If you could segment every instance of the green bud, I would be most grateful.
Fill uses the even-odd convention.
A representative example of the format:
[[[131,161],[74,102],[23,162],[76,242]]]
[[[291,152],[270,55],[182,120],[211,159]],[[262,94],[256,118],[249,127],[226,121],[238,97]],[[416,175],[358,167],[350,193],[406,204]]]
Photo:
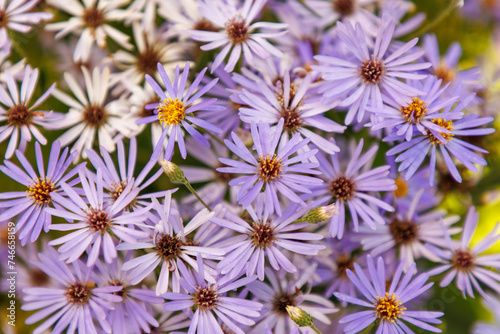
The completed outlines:
[[[308,222],[312,224],[316,224],[324,221],[330,218],[338,213],[334,204],[333,203],[327,206],[318,207],[313,209],[312,209],[305,215],[294,222],[295,223]]]
[[[286,310],[291,319],[300,327],[313,326],[313,319],[310,314],[297,307],[289,305],[286,305]]]
[[[169,178],[172,182],[179,182],[183,183],[187,182],[187,180],[184,175],[184,173],[176,164],[171,162],[164,159],[159,163],[162,165],[164,172]]]

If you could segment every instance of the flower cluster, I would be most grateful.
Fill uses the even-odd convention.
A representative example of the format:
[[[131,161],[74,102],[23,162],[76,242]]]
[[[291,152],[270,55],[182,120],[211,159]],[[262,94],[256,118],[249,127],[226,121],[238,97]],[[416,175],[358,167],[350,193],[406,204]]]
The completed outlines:
[[[500,290],[499,224],[490,227],[491,212],[498,212],[500,153],[497,140],[500,61],[497,24],[500,8],[491,1],[470,0],[466,6],[456,0],[436,15],[434,1],[380,0],[4,0],[0,4],[0,153],[5,159],[0,166],[2,189],[0,193],[0,269],[18,281],[2,279],[0,304],[18,305],[23,313],[0,327],[10,334],[14,325],[23,333],[141,333],[259,334],[366,333],[389,334],[435,332],[463,333],[466,325],[476,333],[498,333]],[[480,28],[490,34],[491,52],[474,53],[476,32],[452,43],[438,30],[447,14],[452,22],[461,15],[483,18]],[[441,297],[449,293],[466,301],[455,307],[472,307],[471,298],[478,298],[497,316],[496,323],[478,322],[471,311],[455,310]],[[468,313],[456,328],[454,314]]]

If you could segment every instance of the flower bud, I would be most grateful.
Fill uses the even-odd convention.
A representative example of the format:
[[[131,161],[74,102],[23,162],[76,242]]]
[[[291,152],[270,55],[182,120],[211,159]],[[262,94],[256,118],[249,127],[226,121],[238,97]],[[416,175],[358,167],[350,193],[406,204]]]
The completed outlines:
[[[286,310],[291,319],[300,327],[313,326],[313,319],[308,313],[297,307],[291,305],[287,305]]]
[[[172,182],[179,182],[183,183],[187,181],[187,180],[184,175],[184,173],[176,164],[171,162],[164,159],[159,163],[162,165],[164,172],[169,178]]]
[[[334,204],[332,202],[332,204],[325,206],[319,207],[312,209],[305,215],[294,222],[294,223],[307,222],[311,223],[312,224],[316,224],[324,221],[330,218],[338,213]]]

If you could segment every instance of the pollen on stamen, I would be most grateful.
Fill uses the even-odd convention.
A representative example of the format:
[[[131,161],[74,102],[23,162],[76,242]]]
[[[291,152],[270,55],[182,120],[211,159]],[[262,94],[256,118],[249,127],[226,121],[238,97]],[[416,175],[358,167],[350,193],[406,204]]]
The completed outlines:
[[[390,297],[387,291],[385,297],[378,297],[376,305],[376,314],[379,319],[386,320],[393,322],[397,319],[401,317],[404,313],[403,311],[407,308],[403,306],[398,297],[393,293]]]
[[[17,125],[17,126],[30,125],[31,123],[32,118],[34,114],[31,113],[25,105],[15,105],[6,112],[7,119],[10,124]]]
[[[272,227],[270,221],[262,222],[252,223],[253,230],[251,233],[251,238],[253,243],[258,247],[264,248],[268,246],[276,240],[276,237],[274,233],[274,227]]]
[[[207,287],[198,286],[194,299],[195,305],[201,309],[208,310],[216,308],[218,304],[220,295],[216,292],[218,291],[217,286],[211,285]]]
[[[369,84],[378,84],[382,81],[384,72],[385,72],[385,67],[382,61],[378,60],[374,55],[370,60],[363,61],[361,66],[359,68],[360,74],[362,79],[364,83]]]
[[[184,103],[176,98],[174,99],[168,98],[163,100],[163,102],[156,108],[158,111],[158,118],[162,126],[173,125],[179,124],[185,117],[185,108]]]
[[[400,107],[400,111],[406,121],[412,124],[420,123],[425,116],[428,110],[427,107],[428,104],[424,101],[423,101],[416,97],[412,98],[412,102],[405,106]]]
[[[245,24],[244,20],[240,17],[230,19],[225,25],[225,28],[229,38],[234,44],[239,44],[245,42],[248,38],[248,28]]]
[[[281,157],[279,159],[275,153],[272,157],[269,153],[259,158],[259,176],[262,181],[268,182],[276,180],[283,172],[282,168],[283,166]]]
[[[111,222],[108,215],[106,211],[98,209],[90,208],[89,212],[87,214],[87,220],[86,220],[90,227],[90,228],[96,232],[104,233],[108,229],[111,224]]]
[[[88,303],[88,302],[90,298],[90,292],[88,287],[77,282],[77,283],[68,286],[65,295],[69,303],[80,306]]]
[[[32,184],[28,185],[27,196],[32,199],[38,205],[45,205],[49,204],[52,200],[50,193],[55,190],[55,185],[51,182],[49,178],[42,179],[38,179],[34,180]]]
[[[336,179],[331,181],[330,190],[333,196],[339,200],[349,200],[353,198],[355,189],[356,189],[355,184],[351,179],[345,176],[340,176]]]
[[[450,131],[452,131],[454,127],[453,126],[453,122],[452,120],[448,121],[447,120],[438,118],[440,119],[432,119],[431,122],[437,125]],[[431,131],[427,130],[429,141],[434,144],[443,144]],[[439,132],[439,134],[443,136],[446,141],[448,141],[452,139],[454,135],[455,134],[449,133]]]
[[[162,236],[157,240],[155,244],[157,249],[158,254],[166,261],[173,260],[177,258],[181,255],[182,251],[182,244],[181,240],[177,237],[166,234]]]
[[[442,80],[442,84],[445,84],[450,82],[454,80],[455,76],[455,71],[449,68],[448,66],[443,63],[442,63],[434,70],[434,75],[438,78]]]

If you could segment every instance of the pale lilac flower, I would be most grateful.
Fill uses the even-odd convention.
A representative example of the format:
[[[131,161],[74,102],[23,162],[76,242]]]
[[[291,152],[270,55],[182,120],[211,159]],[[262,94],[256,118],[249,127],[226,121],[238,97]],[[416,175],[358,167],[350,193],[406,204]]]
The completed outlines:
[[[49,246],[61,245],[58,250],[61,254],[59,258],[69,263],[79,259],[86,250],[88,254],[87,266],[92,267],[102,253],[106,262],[110,264],[117,255],[114,237],[129,243],[136,243],[138,238],[143,237],[147,234],[133,228],[132,225],[145,220],[145,214],[149,209],[149,207],[129,213],[123,213],[123,209],[137,196],[139,189],[131,190],[132,182],[127,186],[119,197],[111,204],[105,203],[102,173],[98,168],[95,183],[85,171],[81,169],[79,173],[80,182],[83,188],[83,197],[67,184],[62,183],[61,187],[69,198],[63,197],[56,192],[51,195],[61,206],[56,209],[46,208],[49,214],[78,222],[50,225],[49,230],[67,231],[76,230],[66,235],[50,241]]]
[[[129,109],[125,99],[117,99],[108,101],[108,91],[111,87],[109,80],[110,71],[107,66],[102,70],[94,68],[91,75],[87,68],[81,67],[85,80],[86,93],[80,86],[71,74],[65,73],[64,78],[75,98],[55,88],[52,95],[69,107],[69,111],[61,121],[56,123],[59,129],[71,128],[58,138],[64,147],[74,142],[71,152],[77,151],[83,158],[87,158],[87,150],[92,148],[97,134],[99,144],[109,152],[113,152],[115,148],[115,141],[113,137],[117,135],[132,136],[137,128],[133,115],[129,113]]]
[[[175,142],[177,142],[181,155],[185,159],[187,155],[184,137],[183,129],[196,139],[200,143],[206,147],[210,146],[209,142],[193,125],[214,133],[220,133],[221,131],[218,127],[202,119],[197,115],[196,116],[188,115],[194,113],[198,114],[208,111],[221,110],[224,108],[214,103],[218,100],[214,98],[202,100],[199,99],[210,90],[216,83],[218,79],[214,79],[202,87],[200,84],[203,78],[207,68],[198,73],[193,83],[190,86],[187,81],[189,73],[189,62],[187,62],[181,75],[179,71],[178,65],[175,70],[175,79],[171,80],[168,76],[165,69],[161,63],[156,64],[166,90],[165,92],[158,84],[155,79],[148,74],[146,76],[146,80],[160,98],[161,102],[148,105],[147,109],[154,109],[154,115],[137,120],[137,124],[151,123],[156,121],[160,122],[163,128],[162,134],[156,146],[152,156],[156,157],[162,148],[166,137],[168,135],[167,146],[165,152],[165,159],[170,160],[173,154]]]
[[[319,170],[323,173],[322,177],[326,182],[322,185],[311,188],[312,193],[306,196],[316,198],[315,206],[325,205],[333,201],[339,213],[331,218],[329,228],[330,237],[343,238],[346,220],[346,210],[349,209],[354,231],[358,231],[359,218],[374,231],[378,226],[374,223],[385,224],[384,220],[379,212],[379,208],[391,212],[395,211],[393,207],[372,194],[373,192],[392,191],[396,189],[394,180],[388,177],[390,166],[386,165],[370,169],[371,162],[378,150],[378,145],[373,146],[365,153],[361,155],[364,142],[362,138],[356,148],[352,147],[349,151],[353,152],[348,164],[341,164],[338,155],[330,155],[331,162],[322,154],[315,155],[319,162]]]
[[[429,275],[436,275],[447,271],[447,273],[440,283],[441,288],[447,286],[455,279],[458,289],[462,292],[464,297],[467,295],[474,298],[474,290],[478,291],[483,297],[487,296],[480,283],[481,283],[500,294],[500,275],[498,271],[500,268],[500,254],[490,254],[480,255],[490,248],[500,240],[500,235],[498,232],[500,225],[496,224],[493,230],[483,239],[471,248],[470,244],[479,221],[479,215],[473,206],[468,211],[461,238],[459,242],[452,240],[444,225],[442,228],[445,239],[445,250],[440,249],[432,245],[427,245],[428,249],[442,259],[443,264],[429,271]]]
[[[257,275],[260,280],[264,280],[265,276],[264,270],[266,262],[266,258],[275,271],[281,268],[291,273],[298,271],[296,267],[291,261],[287,251],[304,255],[317,255],[325,246],[303,241],[315,241],[323,239],[323,235],[318,233],[300,232],[300,230],[310,223],[302,223],[292,224],[306,213],[305,209],[297,211],[297,205],[291,205],[284,211],[282,216],[276,216],[269,214],[262,205],[257,205],[255,209],[249,206],[245,208],[253,221],[248,222],[232,212],[227,211],[224,218],[215,217],[210,220],[221,227],[237,232],[234,236],[230,237],[218,244],[228,254],[216,265],[223,275],[227,274],[234,279],[244,270],[247,276]]]
[[[161,269],[156,286],[156,295],[160,295],[168,291],[179,292],[182,278],[179,268],[181,263],[186,263],[196,271],[200,270],[194,257],[199,254],[205,259],[217,259],[226,253],[219,248],[207,246],[198,246],[192,234],[203,224],[207,224],[214,214],[206,209],[202,210],[185,225],[176,209],[171,207],[172,191],[167,191],[163,205],[158,202],[156,198],[152,198],[154,206],[152,211],[148,215],[148,222],[140,226],[143,231],[137,242],[133,241],[123,243],[116,248],[122,251],[143,249],[148,251],[146,255],[142,255],[128,261],[122,266],[122,270],[129,271],[132,284],[137,284],[149,275],[161,264]],[[213,277],[218,273],[210,267],[204,267],[203,275],[210,283],[216,283]]]
[[[107,311],[106,317],[109,323],[113,333],[132,333],[139,334],[152,332],[151,328],[159,327],[159,324],[152,313],[152,304],[162,304],[165,300],[156,296],[154,291],[146,288],[133,287],[129,276],[127,272],[121,270],[122,260],[115,259],[110,264],[97,261],[96,266],[99,272],[98,287],[115,286],[120,286],[122,289],[113,294],[123,297],[121,301],[115,304],[114,309]]]
[[[257,320],[257,324],[247,333],[252,334],[261,334],[266,327],[273,330],[273,334],[307,333],[307,328],[298,329],[298,325],[292,321],[286,309],[286,306],[293,306],[298,307],[311,315],[313,319],[330,326],[331,322],[328,315],[338,311],[332,302],[325,298],[309,291],[303,291],[300,289],[307,289],[305,284],[308,280],[308,276],[312,275],[317,267],[313,265],[299,275],[298,279],[287,279],[286,272],[282,271],[276,272],[267,267],[265,275],[269,282],[253,281],[247,287],[250,292],[256,297],[258,301],[263,303],[263,308],[261,317]]]
[[[368,275],[358,264],[354,264],[355,271],[347,270],[347,275],[365,299],[361,299],[338,293],[333,294],[338,298],[352,304],[368,308],[368,310],[353,313],[340,319],[340,323],[345,323],[344,332],[348,334],[358,333],[373,323],[377,326],[376,334],[397,334],[401,333],[408,334],[415,333],[405,324],[407,323],[428,331],[439,333],[442,331],[430,324],[441,324],[437,318],[443,316],[443,312],[419,311],[410,311],[404,306],[432,287],[433,283],[426,283],[429,277],[428,273],[423,273],[412,279],[416,271],[416,264],[412,265],[403,277],[403,270],[404,262],[400,263],[392,278],[390,286],[387,285],[386,269],[383,258],[379,257],[376,264],[372,257],[368,256],[367,260],[368,266]]]
[[[10,43],[8,34],[8,30],[13,30],[22,33],[26,33],[30,32],[32,28],[31,25],[37,24],[41,22],[50,20],[53,16],[52,13],[44,12],[30,12],[41,0],[5,0],[0,3],[0,14],[1,18],[0,31],[0,48],[4,47],[5,44]]]
[[[197,256],[197,263],[199,268],[198,275],[194,275],[188,270],[183,262],[179,262],[179,268],[183,279],[180,282],[184,292],[180,293],[167,292],[162,296],[169,301],[164,304],[163,308],[168,311],[183,311],[188,313],[191,318],[191,322],[188,333],[208,334],[211,333],[223,333],[221,326],[217,321],[217,318],[235,334],[246,334],[239,326],[253,326],[255,322],[252,318],[257,318],[262,307],[260,303],[237,297],[228,297],[227,293],[247,285],[256,279],[256,276],[242,278],[237,280],[228,276],[218,277],[217,284],[211,283],[206,281],[203,274],[203,261],[201,256]]]
[[[55,84],[52,84],[46,92],[42,95],[30,106],[30,102],[37,85],[39,72],[38,69],[32,69],[29,65],[24,68],[24,77],[20,89],[19,89],[13,76],[9,70],[4,72],[7,91],[4,85],[0,83],[0,120],[4,121],[7,123],[0,127],[0,143],[10,137],[8,145],[5,154],[5,158],[11,158],[15,150],[19,149],[23,154],[26,148],[27,142],[31,141],[33,136],[40,144],[44,145],[48,142],[44,136],[35,125],[48,129],[54,129],[54,123],[61,120],[62,114],[37,109],[50,95],[54,88]]]
[[[260,22],[252,23],[260,13],[267,0],[245,0],[242,6],[238,6],[236,2],[216,2],[205,0],[200,0],[200,12],[218,29],[224,29],[219,31],[212,31],[192,30],[188,31],[192,39],[202,42],[209,42],[200,48],[205,51],[215,49],[224,46],[215,58],[211,68],[212,72],[220,66],[229,53],[230,54],[224,70],[228,72],[232,72],[243,53],[246,62],[251,65],[254,61],[254,56],[262,58],[266,58],[272,55],[282,57],[283,53],[266,40],[269,38],[276,38],[286,33],[286,29],[287,25],[282,23]],[[261,29],[265,30],[265,32],[255,32]]]
[[[26,191],[6,192],[0,193],[0,199],[8,201],[0,202],[0,208],[7,208],[0,215],[0,221],[9,220],[18,215],[21,215],[16,224],[16,228],[22,247],[29,241],[33,242],[38,239],[42,229],[47,233],[52,220],[51,214],[46,209],[50,207],[60,207],[57,199],[52,197],[54,193],[62,193],[61,184],[66,183],[73,185],[79,182],[77,178],[72,180],[84,163],[69,171],[68,169],[74,159],[76,152],[68,156],[68,148],[65,148],[61,154],[61,143],[57,141],[52,144],[46,172],[40,144],[36,142],[35,147],[36,161],[38,169],[38,175],[21,151],[16,151],[16,155],[24,170],[20,168],[8,160],[4,161],[5,166],[0,166],[0,170],[9,177],[26,187]]]
[[[44,253],[38,253],[39,261],[32,263],[38,268],[60,284],[58,288],[37,287],[23,289],[25,295],[21,310],[26,311],[39,310],[26,319],[26,324],[31,325],[45,318],[49,317],[34,330],[32,334],[41,334],[52,328],[51,333],[62,333],[66,328],[68,333],[97,333],[97,328],[101,327],[105,333],[112,333],[112,329],[107,320],[105,310],[113,309],[114,304],[121,301],[122,297],[115,294],[123,288],[119,286],[96,287],[93,268],[88,268],[80,261],[74,262],[71,267],[58,259],[59,254],[49,246]]]
[[[316,148],[300,154],[296,152],[306,146],[310,140],[301,138],[300,134],[295,134],[286,144],[280,143],[285,120],[281,117],[273,133],[269,124],[260,122],[257,126],[256,122],[251,124],[251,130],[254,146],[258,156],[257,160],[233,131],[231,135],[233,141],[225,139],[225,143],[232,152],[246,162],[223,158],[219,158],[220,162],[231,167],[221,167],[216,170],[225,173],[250,174],[246,176],[237,177],[229,182],[230,186],[241,185],[237,198],[239,203],[244,207],[249,206],[257,197],[260,193],[264,193],[266,198],[266,206],[269,213],[275,212],[280,216],[282,211],[278,196],[278,192],[291,201],[306,206],[305,202],[297,196],[296,192],[311,193],[306,185],[318,185],[322,183],[320,179],[302,174],[320,174],[314,169],[319,164],[306,161],[317,153]]]
[[[416,73],[417,71],[428,68],[431,63],[412,63],[423,55],[423,51],[416,51],[412,50],[418,41],[418,37],[392,51],[389,47],[391,43],[395,29],[395,22],[384,15],[380,25],[373,48],[369,48],[367,42],[364,31],[358,22],[354,28],[350,22],[342,23],[337,23],[337,30],[340,39],[354,57],[344,59],[326,56],[315,56],[322,65],[310,66],[315,70],[324,73],[322,78],[328,82],[320,89],[324,94],[325,103],[340,100],[338,107],[348,108],[344,124],[351,124],[355,118],[359,124],[364,118],[366,108],[369,104],[374,108],[382,108],[384,102],[382,92],[393,95],[413,96],[422,92],[398,79],[423,79],[428,75]]]

